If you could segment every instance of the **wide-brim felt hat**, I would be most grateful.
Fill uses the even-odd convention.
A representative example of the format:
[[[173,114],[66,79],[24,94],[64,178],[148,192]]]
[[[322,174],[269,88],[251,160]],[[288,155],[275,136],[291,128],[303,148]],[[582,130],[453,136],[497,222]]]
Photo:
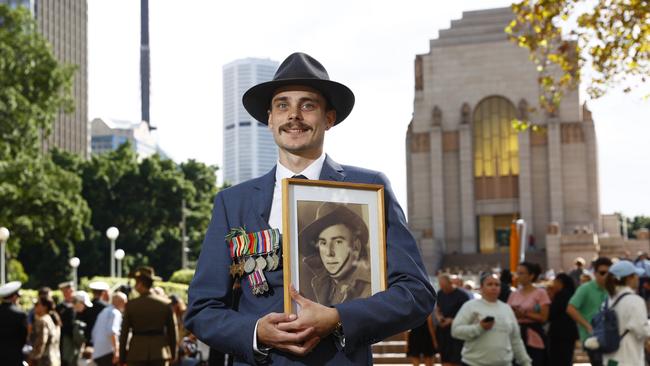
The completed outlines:
[[[282,62],[271,81],[266,82],[253,86],[244,93],[242,100],[244,107],[253,118],[264,124],[268,124],[268,112],[270,108],[270,104],[276,90],[282,86],[293,85],[309,86],[321,92],[327,101],[329,106],[336,111],[335,125],[343,121],[352,111],[355,101],[355,97],[353,93],[347,86],[331,80],[326,70],[320,62],[305,53],[298,52],[290,55]]]
[[[366,258],[365,248],[369,238],[368,228],[361,216],[360,212],[358,213],[345,204],[329,202],[325,202],[318,207],[315,220],[304,228],[299,234],[299,244],[305,256],[316,255],[318,254],[317,242],[318,236],[324,229],[338,224],[342,224],[354,228],[358,231],[361,244],[360,258]],[[356,204],[354,209],[361,206]]]

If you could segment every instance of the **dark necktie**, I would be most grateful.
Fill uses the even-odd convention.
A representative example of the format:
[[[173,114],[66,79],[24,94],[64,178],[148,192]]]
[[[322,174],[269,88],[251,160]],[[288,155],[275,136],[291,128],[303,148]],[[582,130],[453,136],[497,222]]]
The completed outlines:
[[[307,179],[307,180],[309,179],[305,176],[301,174],[299,175],[293,175],[292,178],[299,179]]]

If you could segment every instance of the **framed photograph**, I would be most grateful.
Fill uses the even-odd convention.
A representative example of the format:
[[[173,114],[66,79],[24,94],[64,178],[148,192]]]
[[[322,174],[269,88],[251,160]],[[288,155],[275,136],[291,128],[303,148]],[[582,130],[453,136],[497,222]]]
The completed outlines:
[[[386,248],[384,206],[384,189],[383,185],[300,179],[283,179],[283,260],[285,313],[296,313],[299,309],[288,294],[291,284],[306,298],[327,306],[335,305],[350,300],[367,297],[386,289]]]

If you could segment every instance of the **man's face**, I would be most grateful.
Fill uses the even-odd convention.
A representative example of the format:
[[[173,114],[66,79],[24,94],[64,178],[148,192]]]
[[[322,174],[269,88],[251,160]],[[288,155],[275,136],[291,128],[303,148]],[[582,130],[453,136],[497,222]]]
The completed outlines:
[[[325,131],[332,127],[336,118],[335,110],[326,111],[327,106],[324,98],[321,93],[314,89],[306,86],[286,86],[277,90],[271,102],[268,120],[268,125],[273,134],[276,143],[281,151],[297,155],[317,158],[322,152]]]
[[[357,258],[358,250],[354,249],[359,247],[359,238],[353,238],[350,230],[344,224],[337,224],[324,229],[319,235],[317,244],[319,249],[320,257],[325,268],[332,277],[337,278],[348,272]]]
[[[69,302],[73,300],[72,299],[74,293],[73,289],[69,286],[68,286],[61,288],[62,293],[64,297],[65,301]]]
[[[440,288],[443,292],[448,293],[452,292],[454,289],[454,288],[449,278],[445,277],[440,277],[439,280],[439,284]]]
[[[73,306],[74,310],[76,313],[80,313],[84,312],[84,311],[86,307],[84,303],[79,301],[75,301]]]
[[[609,268],[609,266],[605,265],[601,265],[596,268],[594,275],[596,281],[599,286],[604,288],[605,284],[605,278]]]

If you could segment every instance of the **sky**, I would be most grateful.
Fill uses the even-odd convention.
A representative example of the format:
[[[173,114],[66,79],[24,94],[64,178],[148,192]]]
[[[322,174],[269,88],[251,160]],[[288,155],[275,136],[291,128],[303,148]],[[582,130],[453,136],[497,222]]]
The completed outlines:
[[[413,0],[391,1],[273,1],[150,0],[151,93],[151,117],[161,148],[177,162],[193,159],[222,166],[222,66],[234,60],[247,57],[269,58],[280,62],[291,53],[301,51],[313,56],[326,66],[331,79],[344,83],[355,92],[356,102],[353,112],[345,121],[328,132],[324,150],[337,162],[383,171],[389,178],[399,201],[406,210],[405,133],[413,112],[413,64],[415,55],[429,53],[429,39],[437,38],[439,29],[449,29],[451,20],[461,18],[463,11],[509,6],[510,1],[494,0],[417,1]],[[650,172],[648,161],[650,157],[650,99],[642,100],[640,92],[629,94],[614,91],[605,97],[588,103],[595,121],[598,145],[600,204],[602,213],[622,212],[626,215],[650,215]],[[140,119],[139,59],[140,9],[138,0],[88,0],[88,80],[89,118],[104,117],[136,121]]]

